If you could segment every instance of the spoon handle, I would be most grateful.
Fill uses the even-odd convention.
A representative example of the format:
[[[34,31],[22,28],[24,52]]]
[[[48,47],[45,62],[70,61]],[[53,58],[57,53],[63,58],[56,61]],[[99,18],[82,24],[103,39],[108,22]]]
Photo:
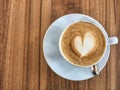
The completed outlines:
[[[96,75],[94,76],[99,75],[99,71],[97,65],[93,65],[92,67],[92,71],[93,75]]]

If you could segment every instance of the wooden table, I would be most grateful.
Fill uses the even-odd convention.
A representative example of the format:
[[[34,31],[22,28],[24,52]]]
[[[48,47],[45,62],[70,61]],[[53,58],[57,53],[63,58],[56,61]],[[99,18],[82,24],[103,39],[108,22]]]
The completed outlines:
[[[106,29],[109,36],[118,36],[119,40],[120,38],[120,0],[0,0],[0,90],[120,90],[120,43],[117,45],[111,46],[111,52],[110,57],[107,64],[99,76],[97,76],[94,78],[84,81],[77,82],[73,81],[66,80],[60,77],[53,72],[48,66],[45,61],[43,54],[43,38],[47,28],[54,20],[66,14],[73,13],[81,13],[89,15],[98,20],[105,28]]]

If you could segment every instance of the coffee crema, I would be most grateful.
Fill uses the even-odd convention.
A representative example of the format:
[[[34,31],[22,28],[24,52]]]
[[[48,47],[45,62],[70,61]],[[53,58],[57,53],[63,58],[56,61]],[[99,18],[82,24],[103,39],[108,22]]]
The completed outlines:
[[[87,22],[77,22],[77,23],[70,25],[67,29],[63,34],[61,42],[61,47],[62,51],[65,56],[69,61],[69,62],[78,66],[88,66],[93,64],[99,60],[102,56],[105,50],[106,43],[105,38],[102,32],[99,28],[92,24]]]

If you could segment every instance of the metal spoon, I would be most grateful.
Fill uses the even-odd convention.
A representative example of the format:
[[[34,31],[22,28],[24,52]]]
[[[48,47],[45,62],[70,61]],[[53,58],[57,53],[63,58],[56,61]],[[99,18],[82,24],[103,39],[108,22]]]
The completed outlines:
[[[97,65],[93,65],[91,69],[92,69],[93,76],[94,75],[96,75],[94,76],[99,75],[100,72],[99,71]]]

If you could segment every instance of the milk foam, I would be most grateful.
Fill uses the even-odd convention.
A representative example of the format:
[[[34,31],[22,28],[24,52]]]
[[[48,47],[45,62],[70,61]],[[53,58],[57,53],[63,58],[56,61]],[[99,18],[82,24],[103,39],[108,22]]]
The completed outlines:
[[[88,32],[89,33],[86,33],[82,41],[82,38],[80,36],[76,36],[74,39],[74,43],[76,50],[82,55],[80,56],[85,56],[86,55],[94,48],[95,44],[95,38],[92,33]]]

